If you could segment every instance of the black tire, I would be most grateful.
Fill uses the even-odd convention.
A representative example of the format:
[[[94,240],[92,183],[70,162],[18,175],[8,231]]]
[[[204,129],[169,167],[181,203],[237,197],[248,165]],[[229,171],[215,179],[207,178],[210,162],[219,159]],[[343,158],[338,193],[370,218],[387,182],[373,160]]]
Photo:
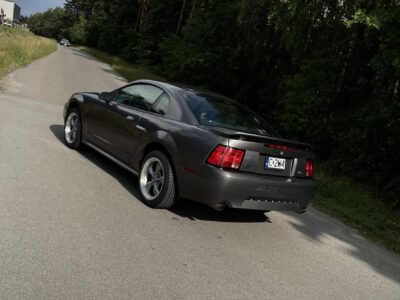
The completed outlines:
[[[67,147],[77,150],[82,147],[82,123],[80,111],[77,107],[72,107],[67,113],[64,124],[64,141]],[[72,126],[71,122],[71,118],[76,118],[76,125]],[[69,134],[68,133],[74,130],[75,130],[75,136],[73,137]]]
[[[156,150],[147,154],[144,159],[141,165],[139,175],[139,190],[141,194],[142,198],[142,202],[148,206],[154,208],[165,209],[170,208],[177,204],[179,199],[175,177],[173,168],[171,163],[167,156],[161,151]],[[160,162],[162,164],[163,178],[163,183],[161,186],[159,194],[157,196],[151,195],[151,189],[147,191],[145,182],[150,183],[149,176],[151,177],[148,170],[153,162],[157,164]],[[152,199],[149,199],[149,196],[156,196]],[[154,190],[154,183],[153,185],[153,190],[154,194],[156,194]]]

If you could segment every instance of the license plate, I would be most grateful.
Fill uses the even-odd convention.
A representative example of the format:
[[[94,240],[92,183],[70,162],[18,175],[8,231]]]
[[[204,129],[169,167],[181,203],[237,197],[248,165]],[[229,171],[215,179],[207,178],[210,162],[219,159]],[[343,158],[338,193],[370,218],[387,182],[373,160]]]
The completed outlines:
[[[273,157],[267,157],[269,156],[265,157],[265,169],[266,169],[285,170],[286,164],[286,159]]]

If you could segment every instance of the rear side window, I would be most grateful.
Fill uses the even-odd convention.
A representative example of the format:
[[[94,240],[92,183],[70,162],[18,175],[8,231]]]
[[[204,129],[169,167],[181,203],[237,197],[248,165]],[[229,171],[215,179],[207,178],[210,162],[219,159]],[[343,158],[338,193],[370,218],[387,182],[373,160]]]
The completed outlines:
[[[202,125],[213,127],[220,127],[248,133],[275,136],[274,131],[261,117],[257,115],[245,106],[233,100],[216,95],[200,92],[185,92],[184,98],[197,120]]]
[[[137,85],[132,85],[124,88],[120,90],[114,100],[119,103],[130,106],[140,109],[145,110],[150,110],[152,106],[159,97],[163,94],[163,90],[151,85],[141,84],[135,84]]]
[[[168,96],[165,92],[159,99],[157,103],[154,106],[154,111],[162,115],[163,115],[167,114],[169,107],[170,101]]]

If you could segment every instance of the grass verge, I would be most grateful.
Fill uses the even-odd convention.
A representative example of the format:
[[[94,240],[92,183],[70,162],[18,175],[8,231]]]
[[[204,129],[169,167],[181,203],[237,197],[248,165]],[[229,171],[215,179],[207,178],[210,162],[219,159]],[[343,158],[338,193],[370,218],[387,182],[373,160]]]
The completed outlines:
[[[350,226],[356,229],[362,234],[368,238],[395,252],[400,253],[400,211],[394,211],[392,207],[378,199],[373,192],[363,185],[355,183],[349,179],[345,178],[336,178],[328,175],[322,166],[317,172],[317,178],[319,185],[317,194],[313,202],[313,206],[320,210],[340,220]],[[78,48],[92,55],[98,59],[108,64],[129,81],[133,81],[139,79],[145,79],[163,80],[163,78],[155,74],[145,67],[138,66],[125,61],[117,56],[112,56],[101,51],[85,47]]]
[[[139,79],[162,80],[166,80],[163,77],[153,73],[152,71],[145,67],[135,65],[126,61],[121,58],[117,56],[110,55],[106,53],[96,49],[81,46],[77,47],[77,48],[93,56],[99,60],[108,64],[115,70],[124,78],[129,81],[134,81]]]
[[[388,204],[381,201],[374,193],[362,184],[355,183],[351,180],[347,178],[337,178],[329,176],[323,169],[318,171],[317,176],[319,185],[317,194],[313,202],[313,206],[326,213],[335,217],[350,226],[356,229],[362,234],[368,238],[395,252],[400,253],[400,211],[396,211]]]
[[[0,26],[0,77],[11,71],[27,64],[37,59],[45,56],[57,50],[56,43],[52,40],[46,38],[35,36],[34,34],[20,30]]]

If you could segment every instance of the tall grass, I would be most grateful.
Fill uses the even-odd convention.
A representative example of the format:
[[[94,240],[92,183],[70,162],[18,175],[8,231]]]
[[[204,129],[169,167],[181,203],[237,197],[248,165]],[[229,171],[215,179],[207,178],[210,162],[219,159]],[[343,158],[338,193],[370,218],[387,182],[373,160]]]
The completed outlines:
[[[36,36],[31,33],[19,30],[0,26],[0,77],[13,70],[21,66],[25,65],[34,60],[45,56],[51,53],[57,49],[55,41],[41,37]]]

